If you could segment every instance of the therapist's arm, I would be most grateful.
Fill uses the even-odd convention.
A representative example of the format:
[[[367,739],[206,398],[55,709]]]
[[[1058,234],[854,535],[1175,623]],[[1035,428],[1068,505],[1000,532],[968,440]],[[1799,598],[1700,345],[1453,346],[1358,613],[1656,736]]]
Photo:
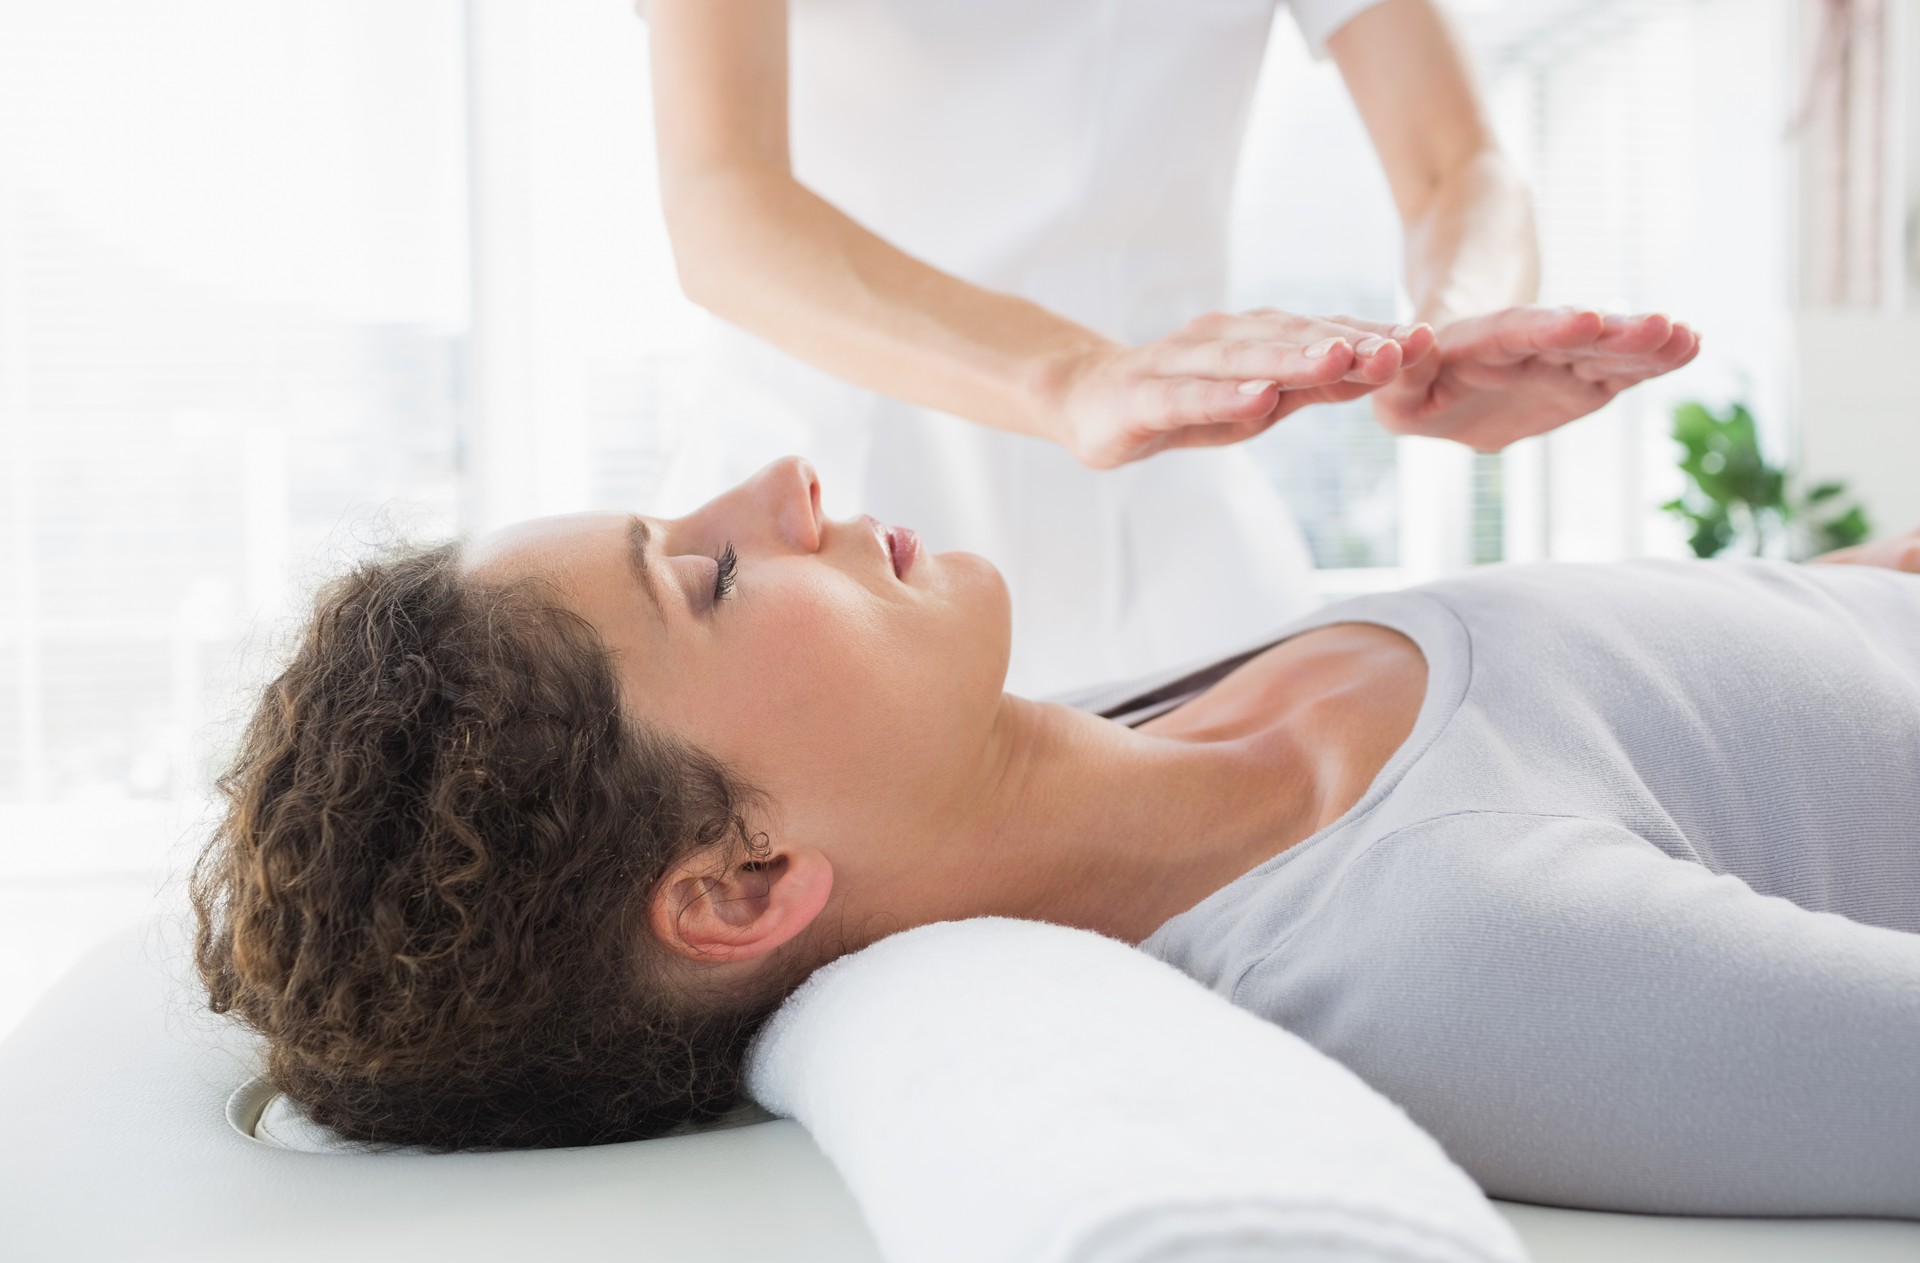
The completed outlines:
[[[1461,48],[1430,0],[1387,0],[1355,17],[1332,36],[1328,45],[1372,138],[1405,231],[1405,277],[1417,316],[1438,326],[1466,316],[1533,302],[1540,278],[1538,248],[1530,191],[1494,140]]]
[[[897,249],[803,186],[792,174],[788,152],[786,0],[651,0],[648,12],[663,207],[682,286],[696,303],[831,373],[895,397],[961,415],[984,425],[1059,442],[1089,466],[1112,467],[1173,447],[1230,443],[1251,437],[1305,404],[1354,398],[1389,380],[1433,346],[1432,331],[1267,312],[1205,315],[1166,338],[1138,347],[1124,346],[1029,301],[969,284]]]
[[[1556,427],[1600,408],[1622,389],[1686,364],[1699,350],[1695,333],[1662,315],[1604,316],[1588,309],[1527,307],[1537,295],[1540,259],[1529,191],[1495,141],[1462,48],[1432,0],[1385,0],[1346,23],[1327,42],[1381,160],[1404,229],[1406,281],[1418,316],[1439,330],[1439,350],[1374,397],[1375,414],[1393,432],[1449,437],[1486,451]]]

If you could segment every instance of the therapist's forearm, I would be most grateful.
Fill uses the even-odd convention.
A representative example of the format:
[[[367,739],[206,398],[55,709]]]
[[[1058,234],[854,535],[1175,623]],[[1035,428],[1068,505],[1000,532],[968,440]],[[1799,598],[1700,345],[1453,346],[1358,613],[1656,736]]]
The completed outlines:
[[[871,233],[782,171],[764,163],[742,162],[706,172],[666,197],[668,225],[683,288],[691,299],[710,311],[833,374],[885,394],[1013,432],[1060,441],[1048,403],[1080,355],[1113,343],[1099,334],[1027,300],[971,285],[922,262]]]
[[[1418,319],[1439,327],[1462,317],[1535,301],[1539,279],[1538,245],[1531,197],[1525,184],[1497,147],[1477,150],[1434,184],[1423,206],[1406,220],[1406,279]]]

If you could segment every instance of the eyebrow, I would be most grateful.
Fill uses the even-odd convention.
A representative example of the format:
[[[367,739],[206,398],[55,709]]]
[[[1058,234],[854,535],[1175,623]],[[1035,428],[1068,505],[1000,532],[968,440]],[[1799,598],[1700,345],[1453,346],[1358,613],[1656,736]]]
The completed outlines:
[[[630,515],[627,533],[627,555],[630,568],[635,578],[653,604],[656,615],[665,623],[666,617],[654,574],[649,565],[647,553],[652,533],[648,523],[637,515]]]

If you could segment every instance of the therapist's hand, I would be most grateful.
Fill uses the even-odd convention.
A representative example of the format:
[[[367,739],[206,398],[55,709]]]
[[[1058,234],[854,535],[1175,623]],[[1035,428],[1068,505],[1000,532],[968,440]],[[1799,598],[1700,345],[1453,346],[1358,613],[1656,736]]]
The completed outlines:
[[[1214,313],[1198,317],[1166,337],[1137,347],[1110,344],[1077,353],[1063,362],[1040,391],[1041,432],[1056,439],[1088,467],[1107,470],[1174,448],[1234,444],[1259,434],[1290,413],[1310,404],[1349,400],[1380,388],[1431,352],[1435,337],[1429,325],[1388,326],[1344,317],[1315,318],[1262,309],[1238,314]]]
[[[1375,417],[1394,434],[1446,437],[1487,453],[1592,413],[1630,386],[1681,367],[1697,355],[1701,340],[1691,329],[1662,315],[1603,316],[1595,311],[1569,308],[1518,307],[1450,322],[1440,327],[1436,351],[1374,394]]]
[[[1905,535],[1887,538],[1827,553],[1813,559],[1814,563],[1863,565],[1920,574],[1920,528]]]

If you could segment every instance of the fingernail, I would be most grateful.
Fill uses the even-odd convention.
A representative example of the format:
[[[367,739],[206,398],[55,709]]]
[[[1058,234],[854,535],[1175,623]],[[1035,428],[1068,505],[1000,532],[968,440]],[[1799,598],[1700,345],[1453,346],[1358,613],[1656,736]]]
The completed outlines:
[[[1404,341],[1414,336],[1420,326],[1412,324],[1400,324],[1393,328],[1391,335],[1395,341]]]
[[[1267,380],[1258,381],[1244,381],[1237,386],[1237,393],[1246,396],[1258,395],[1274,385],[1275,381]]]
[[[1359,342],[1355,347],[1356,354],[1363,356],[1371,356],[1387,345],[1387,339],[1377,336],[1370,336]]]
[[[1330,354],[1334,347],[1343,343],[1344,339],[1340,337],[1331,337],[1311,345],[1305,349],[1303,353],[1306,358],[1323,358]]]

